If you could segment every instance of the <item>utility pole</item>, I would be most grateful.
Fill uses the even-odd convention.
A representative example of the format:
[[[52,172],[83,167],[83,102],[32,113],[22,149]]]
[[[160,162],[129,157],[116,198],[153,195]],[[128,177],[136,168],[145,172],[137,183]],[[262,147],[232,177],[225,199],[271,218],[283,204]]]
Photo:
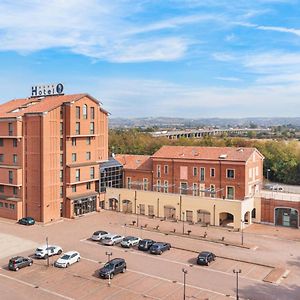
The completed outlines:
[[[241,272],[242,272],[241,269],[236,270],[235,268],[233,271],[233,273],[237,274],[236,275],[236,300],[239,300],[239,296],[238,283],[238,277]]]
[[[183,287],[183,300],[187,299],[186,298],[186,276],[188,272],[186,269],[182,268],[183,276],[184,276]]]
[[[49,261],[49,248],[48,250],[49,246],[48,241],[48,237],[46,237],[46,241],[47,251],[47,266],[48,268],[50,264]]]
[[[137,221],[136,219],[137,223],[137,228],[139,225],[139,217],[140,209],[140,205],[137,205]]]
[[[110,260],[111,255],[112,257],[112,252],[108,252],[107,250],[106,254],[108,257],[108,263]],[[111,284],[111,275],[109,272],[108,281],[108,285],[110,288]]]
[[[183,229],[182,227],[183,232],[182,232],[184,236],[185,227],[184,229],[184,223],[185,219],[184,221],[185,216],[185,212],[182,212],[182,219]]]
[[[241,245],[245,244],[244,243],[244,234],[243,230],[244,228],[245,220],[241,220]]]

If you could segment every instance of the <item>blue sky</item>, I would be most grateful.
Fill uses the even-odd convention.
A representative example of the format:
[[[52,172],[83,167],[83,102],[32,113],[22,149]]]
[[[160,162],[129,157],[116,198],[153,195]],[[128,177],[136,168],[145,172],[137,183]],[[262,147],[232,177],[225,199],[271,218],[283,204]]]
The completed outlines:
[[[0,103],[11,99],[30,96],[32,84],[64,82],[66,93],[88,92],[103,102],[105,108],[110,111],[113,117],[141,117],[154,116],[201,118],[214,117],[270,117],[281,116],[292,117],[299,116],[300,98],[300,1],[295,0],[75,0],[0,0]]]

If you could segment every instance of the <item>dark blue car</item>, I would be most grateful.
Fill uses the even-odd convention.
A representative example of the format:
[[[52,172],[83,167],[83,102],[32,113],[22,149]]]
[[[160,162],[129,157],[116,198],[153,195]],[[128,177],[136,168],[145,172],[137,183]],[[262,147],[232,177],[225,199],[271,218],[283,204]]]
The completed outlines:
[[[25,217],[18,220],[19,225],[20,224],[25,225],[33,225],[35,224],[35,220],[31,217]]]
[[[157,254],[161,255],[164,251],[169,250],[170,250],[171,246],[171,244],[162,242],[156,242],[158,243],[154,243],[150,248],[150,253],[153,254]]]

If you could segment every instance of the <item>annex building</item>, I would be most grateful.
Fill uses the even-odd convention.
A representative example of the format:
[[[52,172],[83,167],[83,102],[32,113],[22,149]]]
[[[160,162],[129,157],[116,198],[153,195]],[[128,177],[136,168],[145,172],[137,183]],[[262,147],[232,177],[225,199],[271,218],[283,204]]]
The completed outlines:
[[[60,94],[52,95],[51,90],[47,91],[50,95],[37,94],[37,90],[32,90],[38,95],[22,99],[15,99],[0,105],[0,216],[16,220],[22,217],[30,216],[41,222],[47,222],[64,217],[70,217],[94,211],[99,208],[99,167],[100,163],[108,160],[108,114],[102,107],[99,101],[87,94],[64,95]]]

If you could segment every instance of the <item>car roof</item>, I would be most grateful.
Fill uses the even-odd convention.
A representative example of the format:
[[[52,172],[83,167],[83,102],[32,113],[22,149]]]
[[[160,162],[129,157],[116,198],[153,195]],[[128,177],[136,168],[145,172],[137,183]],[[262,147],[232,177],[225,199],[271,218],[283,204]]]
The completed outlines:
[[[153,242],[153,240],[151,239],[143,239],[140,241]]]
[[[17,260],[22,258],[26,258],[22,256],[16,256],[9,259],[12,260]]]
[[[137,237],[133,236],[126,236],[125,239],[137,239]]]
[[[107,233],[107,231],[102,230],[98,230],[94,232],[94,234]]]
[[[41,245],[36,248],[40,248],[44,249],[45,248],[46,249],[48,247],[60,247],[56,245],[48,245],[48,246],[44,244],[45,245]]]
[[[199,255],[204,256],[206,256],[212,254],[212,252],[207,251],[203,251],[199,253]]]
[[[115,258],[109,261],[109,263],[113,262],[111,263],[116,263],[122,261],[123,262],[124,261],[125,263],[125,259],[121,258]]]

